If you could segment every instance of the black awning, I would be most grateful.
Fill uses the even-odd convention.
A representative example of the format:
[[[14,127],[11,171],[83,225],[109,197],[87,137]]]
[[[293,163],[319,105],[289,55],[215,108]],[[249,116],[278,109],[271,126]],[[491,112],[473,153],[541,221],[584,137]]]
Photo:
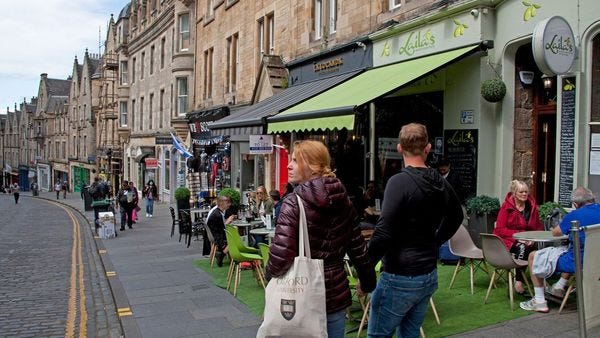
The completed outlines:
[[[265,119],[321,93],[322,92],[359,74],[363,70],[357,70],[318,80],[304,83],[290,87],[264,100],[240,110],[233,112],[228,116],[215,122],[207,123],[214,134],[225,135],[236,135],[239,133],[262,134],[266,123]]]
[[[192,140],[196,144],[206,144],[219,143],[214,138],[208,127],[208,122],[213,122],[229,115],[230,111],[229,106],[219,106],[208,109],[198,111],[194,111],[186,114]]]

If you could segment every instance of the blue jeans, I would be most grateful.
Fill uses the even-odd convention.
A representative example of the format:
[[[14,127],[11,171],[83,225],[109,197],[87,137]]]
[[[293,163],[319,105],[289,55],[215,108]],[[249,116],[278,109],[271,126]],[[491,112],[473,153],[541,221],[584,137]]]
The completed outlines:
[[[327,330],[329,338],[343,338],[345,335],[345,320],[346,312],[347,311],[343,310],[338,312],[330,314],[327,314]]]
[[[146,199],[146,213],[152,215],[153,213],[154,200],[152,199]]]
[[[438,286],[437,269],[427,274],[416,276],[403,276],[382,272],[376,288],[372,295],[368,329],[368,337],[391,337],[395,330],[397,338],[407,338],[420,337],[420,328],[424,320],[430,298]]]

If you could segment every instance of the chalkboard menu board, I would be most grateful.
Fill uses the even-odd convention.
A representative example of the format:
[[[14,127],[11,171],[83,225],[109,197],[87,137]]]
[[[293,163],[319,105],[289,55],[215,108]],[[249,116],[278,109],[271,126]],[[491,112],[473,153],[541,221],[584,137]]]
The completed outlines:
[[[567,207],[571,207],[571,193],[573,189],[574,157],[575,129],[575,119],[576,97],[575,87],[576,81],[576,77],[564,77],[562,80],[561,113],[560,147],[559,182],[559,192],[558,200],[561,205]]]
[[[456,171],[460,176],[462,183],[462,189],[465,197],[476,196],[477,174],[478,144],[478,129],[461,129],[459,130],[444,130],[444,156],[449,160],[452,170]]]

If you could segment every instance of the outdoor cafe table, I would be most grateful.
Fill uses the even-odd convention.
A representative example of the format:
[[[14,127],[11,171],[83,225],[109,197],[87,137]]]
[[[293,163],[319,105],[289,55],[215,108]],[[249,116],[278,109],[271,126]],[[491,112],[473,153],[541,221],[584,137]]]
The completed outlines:
[[[255,228],[257,229],[252,229],[250,230],[250,234],[255,235],[262,236],[266,238],[267,238],[268,242],[270,243],[273,236],[274,236],[275,230],[274,228],[270,230],[266,228]]]
[[[240,235],[244,241],[247,246],[248,244],[248,238],[251,229],[259,226],[263,224],[264,223],[260,220],[253,220],[249,222],[248,222],[244,220],[236,220],[232,222],[232,225],[236,226],[239,230],[240,231]]]
[[[559,242],[568,238],[568,235],[553,236],[551,231],[523,231],[525,232],[520,232],[513,234],[513,238],[516,240],[532,241],[537,243],[539,246],[548,243]]]

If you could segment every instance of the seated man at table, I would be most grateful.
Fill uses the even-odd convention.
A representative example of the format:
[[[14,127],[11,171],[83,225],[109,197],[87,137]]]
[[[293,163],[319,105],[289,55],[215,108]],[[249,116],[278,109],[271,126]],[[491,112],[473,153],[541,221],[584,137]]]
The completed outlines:
[[[600,204],[596,203],[592,191],[584,187],[578,187],[571,193],[571,200],[575,209],[564,217],[559,226],[552,229],[553,236],[559,236],[569,234],[568,247],[550,247],[531,252],[529,256],[529,265],[531,277],[534,286],[535,296],[531,300],[520,303],[520,307],[525,310],[547,313],[549,309],[546,302],[544,292],[544,279],[549,277],[555,273],[561,273],[561,279],[555,284],[548,288],[549,293],[556,295],[564,295],[564,289],[567,283],[568,274],[573,274],[575,271],[575,266],[572,235],[570,235],[571,221],[579,221],[581,227],[600,223]],[[585,237],[584,231],[579,231],[581,251],[581,259],[583,260]]]
[[[231,223],[236,216],[232,215],[225,219],[225,212],[231,205],[231,201],[228,196],[220,195],[217,200],[217,204],[216,208],[211,209],[207,218],[207,222],[206,223],[212,233],[217,249],[216,257],[217,265],[221,268],[224,256],[228,251],[225,230],[225,225]]]

